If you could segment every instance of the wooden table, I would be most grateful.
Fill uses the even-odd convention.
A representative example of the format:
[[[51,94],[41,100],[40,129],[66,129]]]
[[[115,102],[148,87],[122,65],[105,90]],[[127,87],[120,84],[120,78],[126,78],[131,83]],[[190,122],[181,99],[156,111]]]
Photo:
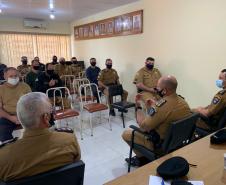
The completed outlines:
[[[185,158],[191,164],[196,164],[198,167],[191,167],[187,176],[188,180],[203,180],[205,185],[226,185],[226,170],[224,170],[224,153],[226,153],[226,144],[218,145],[210,145],[210,136],[208,136],[178,150],[167,155],[144,166],[126,175],[120,177],[105,184],[106,185],[148,185],[149,181],[149,175],[156,175],[156,168],[165,160],[174,156],[181,156]]]

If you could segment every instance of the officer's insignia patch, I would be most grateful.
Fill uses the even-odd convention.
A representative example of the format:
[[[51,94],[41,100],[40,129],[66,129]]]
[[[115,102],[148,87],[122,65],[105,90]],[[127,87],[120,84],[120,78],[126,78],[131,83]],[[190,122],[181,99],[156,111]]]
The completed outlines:
[[[226,90],[222,90],[218,93],[221,95],[224,95],[226,91]]]
[[[150,116],[152,116],[156,113],[156,109],[153,107],[151,107],[148,112],[149,117]]]
[[[216,104],[221,100],[219,98],[215,97],[214,97],[212,101],[212,104]]]
[[[156,106],[159,107],[160,107],[166,103],[166,100],[164,99],[160,99],[160,100],[156,102]]]

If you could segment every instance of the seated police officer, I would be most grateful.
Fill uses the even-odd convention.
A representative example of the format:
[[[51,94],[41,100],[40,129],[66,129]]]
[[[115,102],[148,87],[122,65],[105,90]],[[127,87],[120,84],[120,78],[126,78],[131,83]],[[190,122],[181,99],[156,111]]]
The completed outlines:
[[[136,86],[138,91],[140,100],[147,105],[148,104],[147,102],[148,100],[153,99],[157,100],[159,97],[155,89],[156,86],[158,81],[161,76],[161,75],[158,69],[156,68],[154,68],[155,59],[151,57],[148,57],[145,62],[145,67],[141,68],[136,74],[133,82]]]
[[[113,98],[111,97],[109,97],[108,86],[114,85],[118,85],[120,84],[119,79],[119,77],[116,70],[114,69],[112,69],[112,60],[110,59],[106,59],[106,68],[102,70],[99,74],[98,79],[98,84],[100,88],[108,99],[108,103],[110,107],[110,113],[112,116],[116,116],[115,115],[114,109],[111,106],[111,105],[113,102]],[[123,98],[122,96],[123,101],[125,101],[127,100],[128,92],[124,90],[123,91]]]
[[[213,98],[211,104],[206,107],[199,107],[193,110],[194,112],[198,112],[199,113],[203,116],[203,120],[198,121],[197,124],[198,127],[208,130],[214,128],[212,129],[217,128],[218,125],[217,125],[219,121],[225,110],[226,106],[226,69],[224,69],[220,72],[219,77],[219,78],[216,82],[217,87],[218,87],[224,90],[220,90]]]
[[[25,95],[20,98],[17,104],[17,116],[25,131],[24,132],[22,138],[14,142],[5,145],[1,147],[0,152],[0,181],[7,181],[30,176],[34,175],[54,169],[74,162],[80,160],[80,148],[76,138],[74,134],[69,133],[57,132],[49,131],[49,127],[51,123],[52,119],[52,107],[46,95],[42,93],[37,92],[33,92]]]
[[[40,70],[41,71],[45,71],[45,65],[44,64],[40,62],[40,60],[38,56],[36,56],[35,58],[34,56],[34,61],[37,61],[39,63],[40,67],[39,71]]]
[[[21,62],[22,64],[17,67],[17,69],[20,75],[21,80],[23,80],[24,81],[27,74],[30,70],[30,65],[28,65],[28,60],[26,56],[22,56],[21,58]]]
[[[158,101],[153,103],[152,107],[148,111],[147,117],[142,111],[138,109],[137,114],[137,121],[139,126],[143,131],[150,132],[155,139],[151,141],[147,139],[144,135],[135,132],[135,137],[134,142],[137,144],[142,145],[151,150],[155,150],[156,146],[160,146],[166,135],[169,127],[172,122],[182,119],[190,115],[191,113],[190,109],[188,105],[184,99],[176,94],[177,85],[177,81],[175,77],[171,76],[162,76],[158,81],[157,86],[157,90],[159,94],[162,98]],[[132,162],[131,164],[135,166],[139,166],[141,161],[145,158],[139,152],[135,151],[136,156],[132,158]],[[131,129],[123,131],[122,138],[130,145],[131,141],[132,131]],[[128,162],[128,158],[125,160]]]
[[[0,86],[0,141],[2,141],[9,140],[13,138],[12,133],[15,128],[20,124],[17,118],[16,113],[16,105],[18,101],[21,96],[30,92],[31,92],[31,90],[29,86],[25,83],[21,82],[19,82],[19,75],[18,71],[14,68],[10,67],[5,69],[4,74],[4,79],[5,77],[6,81],[4,84]]]
[[[46,93],[47,90],[51,88],[60,87],[62,87],[62,81],[59,76],[59,75],[54,72],[54,67],[52,63],[47,63],[46,66],[46,71],[44,72],[39,73],[38,78],[36,81],[36,89],[39,93],[40,92]],[[59,92],[56,92],[56,104],[60,106],[61,105],[61,101],[60,98],[57,98],[60,96]],[[70,108],[70,105],[68,100],[66,99],[65,98],[63,102],[64,104],[64,108]],[[48,95],[52,103],[53,103],[53,95],[54,97],[53,91],[50,91]],[[63,91],[62,95],[63,97],[65,96],[64,91]]]
[[[91,58],[90,61],[90,65],[86,70],[86,75],[87,79],[91,82],[89,83],[93,83],[97,85],[98,87],[98,81],[97,79],[100,72],[100,68],[96,66],[96,60],[95,58]],[[95,98],[96,97],[97,99],[98,104],[99,102],[97,91],[96,88],[92,87],[92,90]]]
[[[32,60],[32,64],[31,62],[32,65],[31,70],[26,76],[25,82],[29,85],[32,91],[32,92],[36,92],[37,91],[36,88],[36,82],[38,79],[37,80],[38,76],[38,75],[40,72],[40,63],[36,60]]]

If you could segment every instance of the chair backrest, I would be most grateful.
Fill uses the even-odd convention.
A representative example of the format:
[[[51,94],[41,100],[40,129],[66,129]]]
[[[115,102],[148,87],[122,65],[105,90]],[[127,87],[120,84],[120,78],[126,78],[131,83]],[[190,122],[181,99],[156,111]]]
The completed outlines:
[[[75,78],[75,76],[73,75],[64,75],[62,76],[61,77],[61,78],[64,82],[64,86],[66,87],[70,87],[71,90],[73,87],[73,82]]]
[[[172,123],[169,128],[168,133],[162,145],[162,148],[165,153],[168,153],[186,145],[190,142],[193,135],[196,127],[196,123],[198,119],[199,115],[198,113],[193,113],[192,115],[188,117],[178,121]]]
[[[218,123],[218,129],[221,129],[225,127],[226,125],[226,107]]]
[[[94,102],[95,98],[93,94],[93,91],[98,92],[98,89],[97,85],[94,83],[88,83],[90,84],[86,84],[80,85],[79,90],[80,100],[83,105],[86,104],[91,103],[89,102]],[[99,103],[101,103],[101,100],[100,95],[101,94],[97,93],[97,95],[99,99]],[[82,96],[82,91],[84,91],[84,96]]]
[[[64,99],[62,98],[66,98],[66,93],[64,92],[67,92],[67,98],[71,99],[70,100],[72,99],[69,89],[66,87],[56,87],[54,88],[49,88],[46,92],[46,94],[49,98],[49,94],[52,90],[53,92],[53,107],[56,108],[56,97],[59,97],[61,101],[61,107],[64,111]],[[72,101],[70,101],[70,106],[72,109]],[[59,96],[57,96],[57,93],[59,93]]]
[[[110,96],[118,96],[118,95],[122,96],[123,92],[123,88],[121,84],[119,85],[112,85],[108,87],[109,95]]]
[[[84,176],[85,166],[85,165],[82,160],[77,162],[73,163],[44,173],[29,177],[13,181],[9,182],[0,182],[0,185],[83,185]]]
[[[86,84],[90,84],[90,81],[86,78],[77,78],[79,79],[74,79],[73,82],[73,87],[74,91],[79,93],[79,87],[82,85]]]

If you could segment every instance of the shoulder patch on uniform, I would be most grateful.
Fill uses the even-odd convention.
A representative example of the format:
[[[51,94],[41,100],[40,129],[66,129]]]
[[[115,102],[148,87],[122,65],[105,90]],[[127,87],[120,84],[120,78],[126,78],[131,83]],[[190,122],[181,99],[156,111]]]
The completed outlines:
[[[226,90],[225,89],[220,91],[219,90],[218,94],[223,95],[225,94]]]
[[[148,115],[151,116],[152,116],[157,112],[155,108],[153,107],[151,107],[148,111]]]
[[[212,104],[218,104],[220,100],[218,97],[214,97],[212,101]]]
[[[156,102],[156,106],[159,107],[160,107],[166,103],[167,101],[166,100],[162,98],[161,100],[160,98],[160,100]]]

